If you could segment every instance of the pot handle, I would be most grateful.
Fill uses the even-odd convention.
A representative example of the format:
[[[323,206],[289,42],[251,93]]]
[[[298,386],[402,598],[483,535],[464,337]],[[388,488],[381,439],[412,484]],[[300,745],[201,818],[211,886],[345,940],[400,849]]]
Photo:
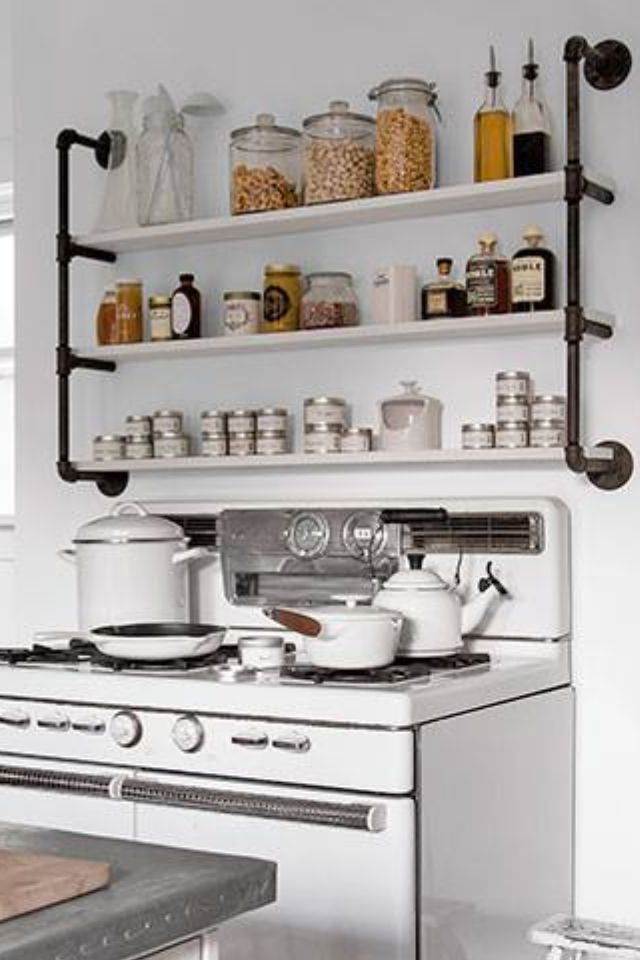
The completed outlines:
[[[124,501],[115,505],[110,512],[111,516],[118,516],[130,513],[136,514],[139,516],[148,516],[148,511],[140,504],[134,501]]]
[[[177,565],[194,560],[207,558],[211,556],[209,549],[204,547],[195,547],[176,552],[172,557],[172,564]]]
[[[76,560],[76,550],[73,548],[65,548],[57,551],[57,555],[64,561],[71,564],[75,564]]]
[[[276,607],[265,607],[262,612],[267,617],[282,626],[306,637],[317,638],[321,635],[323,628],[322,624],[316,619],[292,610]]]

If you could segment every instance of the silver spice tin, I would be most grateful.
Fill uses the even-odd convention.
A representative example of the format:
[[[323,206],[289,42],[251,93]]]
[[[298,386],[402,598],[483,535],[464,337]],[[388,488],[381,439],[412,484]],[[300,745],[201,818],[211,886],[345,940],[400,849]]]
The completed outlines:
[[[525,371],[499,371],[496,375],[496,394],[498,397],[515,396],[525,396],[529,397],[531,393],[531,377],[529,372]]]
[[[201,449],[201,454],[205,457],[217,457],[226,456],[228,451],[228,440],[226,432],[210,432],[202,434]]]
[[[125,433],[127,440],[132,439],[147,439],[151,438],[152,432],[152,420],[150,416],[146,415],[128,415],[125,421]]]
[[[175,431],[166,431],[154,433],[154,457],[161,459],[168,459],[186,457],[189,455],[189,437],[181,432]]]
[[[340,452],[342,428],[337,424],[317,424],[305,426],[304,445],[304,452],[308,454],[312,454],[335,453]]]
[[[546,395],[537,395],[533,397],[531,412],[533,420],[564,420],[565,416],[566,401],[564,396],[548,394]]]
[[[341,398],[323,396],[304,399],[304,423],[305,427],[320,425],[333,425],[342,428],[347,427],[347,412],[346,401]]]
[[[363,427],[351,427],[343,430],[340,437],[340,451],[344,453],[350,453],[367,452],[372,449],[372,429]]]
[[[562,447],[565,443],[565,422],[564,418],[535,419],[531,425],[530,443],[532,447],[543,448]]]
[[[495,432],[495,444],[497,448],[507,449],[524,448],[528,446],[529,436],[529,426],[527,421],[522,420],[503,422],[497,425]]]
[[[240,637],[238,641],[238,647],[241,665],[251,667],[259,670],[272,669],[278,669],[285,664],[285,646],[284,637],[277,635],[257,635]]]
[[[462,445],[463,449],[484,449],[493,448],[495,444],[495,432],[493,423],[471,422],[462,425]]]
[[[286,453],[288,446],[286,432],[281,430],[258,430],[256,437],[256,453],[263,455],[277,455]]]
[[[512,396],[498,396],[496,406],[496,418],[498,423],[519,420],[525,420],[528,422],[530,418],[530,411],[529,400],[526,395],[516,395]]]
[[[225,433],[227,428],[227,414],[225,410],[211,409],[213,410],[203,411],[200,418],[202,434],[210,434]]]
[[[265,407],[256,411],[256,428],[258,432],[263,431],[281,431],[286,432],[288,425],[288,412],[286,408],[269,407]]]
[[[233,434],[254,432],[256,419],[255,411],[248,409],[237,409],[230,411],[227,415],[227,427],[229,434]]]
[[[153,418],[153,434],[176,433],[181,433],[183,426],[183,415],[181,411],[163,410],[159,410],[154,413]]]
[[[97,435],[93,441],[93,456],[96,461],[106,461],[123,459],[125,455],[125,438],[121,435],[111,434]]]
[[[241,431],[228,434],[228,451],[230,456],[246,456],[255,454],[256,448],[256,440],[254,431]]]
[[[154,454],[154,449],[152,440],[150,436],[144,437],[127,437],[125,448],[125,453],[126,459],[136,460],[151,459]]]

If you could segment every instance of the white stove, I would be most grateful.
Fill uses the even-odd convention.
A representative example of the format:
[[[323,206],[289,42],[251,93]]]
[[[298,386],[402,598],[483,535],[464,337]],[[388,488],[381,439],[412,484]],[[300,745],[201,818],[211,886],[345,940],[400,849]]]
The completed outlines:
[[[86,663],[0,665],[0,797],[3,818],[271,858],[279,862],[279,903],[229,930],[228,952],[236,960],[339,960],[461,960],[526,952],[525,932],[537,916],[570,909],[572,884],[572,691],[570,686],[568,520],[565,508],[555,500],[437,501],[412,506],[445,506],[454,521],[433,540],[430,558],[447,578],[460,566],[463,587],[472,583],[491,559],[512,598],[497,606],[467,649],[473,656],[461,663],[439,662],[423,675],[386,679],[301,676],[263,672],[242,683],[220,683],[209,664],[187,671],[115,670]],[[259,602],[266,582],[279,601],[288,584],[266,550],[248,556],[220,549],[198,576],[196,609],[201,620],[230,625],[229,640],[265,624]],[[345,516],[377,509],[374,504],[312,505],[346,530]],[[380,565],[388,576],[401,541],[392,539]],[[309,590],[336,590],[326,567]],[[473,515],[473,538],[465,520]]]

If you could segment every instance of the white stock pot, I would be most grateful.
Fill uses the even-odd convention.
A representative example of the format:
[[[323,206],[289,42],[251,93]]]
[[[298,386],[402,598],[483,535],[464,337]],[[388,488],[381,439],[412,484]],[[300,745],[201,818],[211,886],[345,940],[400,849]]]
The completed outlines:
[[[180,526],[162,517],[149,513],[137,503],[125,502],[117,505],[108,516],[97,518],[80,527],[73,541],[73,548],[58,551],[62,558],[77,565],[78,626],[81,631],[107,625],[187,621],[189,617],[188,565],[190,561],[209,555],[205,548],[188,548],[188,543]]]

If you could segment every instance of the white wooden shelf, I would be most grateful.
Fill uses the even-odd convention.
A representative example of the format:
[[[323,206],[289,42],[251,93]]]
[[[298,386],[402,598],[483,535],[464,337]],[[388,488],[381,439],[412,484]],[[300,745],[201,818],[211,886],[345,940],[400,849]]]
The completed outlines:
[[[533,448],[514,449],[493,449],[472,451],[459,449],[422,451],[402,453],[383,451],[365,453],[325,454],[327,455],[294,453],[273,456],[257,455],[244,457],[232,456],[217,458],[194,456],[185,458],[137,460],[97,461],[80,462],[75,464],[78,469],[108,472],[157,473],[192,471],[232,471],[281,470],[286,467],[301,469],[374,467],[379,468],[446,466],[455,468],[478,464],[501,467],[511,465],[539,466],[564,464],[564,450],[560,448],[543,449]],[[611,451],[598,451],[598,455],[607,458]]]
[[[76,237],[77,242],[110,250],[119,253],[231,241],[319,231],[338,228],[378,224],[402,220],[562,201],[565,189],[564,172],[558,172],[484,183],[442,187],[430,190],[251,214],[194,220],[173,224],[131,228]],[[592,177],[605,186],[611,186],[610,180]]]

